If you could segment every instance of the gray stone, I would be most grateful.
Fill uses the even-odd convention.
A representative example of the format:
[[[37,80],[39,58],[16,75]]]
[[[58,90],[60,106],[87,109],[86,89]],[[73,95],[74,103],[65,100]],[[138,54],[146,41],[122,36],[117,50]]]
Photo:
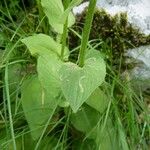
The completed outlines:
[[[102,8],[106,10],[109,14],[114,15],[121,12],[127,12],[128,17],[128,21],[142,32],[147,35],[149,35],[150,33],[150,0],[97,0],[97,6],[98,8]],[[89,2],[86,2],[75,8],[73,10],[74,14],[81,13],[84,9],[84,8],[88,6]]]

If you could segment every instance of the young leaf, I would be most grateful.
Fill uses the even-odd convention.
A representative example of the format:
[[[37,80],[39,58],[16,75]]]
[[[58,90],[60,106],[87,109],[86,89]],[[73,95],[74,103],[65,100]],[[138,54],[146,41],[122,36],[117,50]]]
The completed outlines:
[[[52,98],[42,86],[39,81],[37,77],[38,76],[33,76],[30,78],[25,80],[22,86],[21,93],[21,100],[24,113],[30,128],[31,134],[33,138],[34,139],[38,139],[42,132],[45,124],[48,120],[50,116],[52,116],[57,106],[59,99]],[[53,89],[50,90],[53,91]]]
[[[100,113],[87,105],[83,105],[80,110],[76,113],[72,113],[70,119],[73,126],[78,130],[86,134],[90,133],[93,129],[94,128],[95,128],[100,119],[101,116]],[[93,134],[91,133],[92,134],[91,137],[93,137]]]
[[[65,23],[66,20],[69,14],[74,7],[80,4],[83,0],[72,0],[68,7],[60,17],[60,21],[61,23]],[[71,14],[72,14],[72,13],[71,12]]]
[[[91,95],[87,100],[86,102],[87,104],[101,113],[103,113],[106,108],[107,108],[109,101],[109,99],[103,91],[99,88],[97,88]]]
[[[94,50],[93,49],[93,53],[96,53],[96,56],[91,56],[91,57],[86,59],[85,64],[81,69],[78,65],[77,65],[73,63],[69,62],[63,65],[59,72],[60,76],[61,84],[62,91],[66,99],[69,103],[73,111],[76,112],[79,108],[88,98],[95,90],[97,87],[101,85],[101,84],[104,80],[106,72],[106,69],[105,64],[99,53],[100,52],[94,52]]]
[[[64,12],[64,8],[62,2],[62,0],[41,0],[41,5],[42,3],[43,10],[48,18],[49,22],[50,25],[54,28],[56,32],[61,33],[62,33],[63,29],[62,26],[63,25],[59,23],[59,19],[60,15]]]
[[[38,34],[36,35],[30,36],[26,38],[22,39],[22,41],[28,48],[32,55],[36,56],[37,55],[51,54],[53,53],[57,56],[55,57],[60,56],[61,52],[61,44],[60,44],[53,40],[54,39],[49,36],[44,34]],[[68,56],[69,51],[66,47],[65,50],[65,56],[63,57],[67,58]]]
[[[41,0],[41,3],[45,13],[48,18],[49,22],[49,24],[53,27],[55,31],[61,34],[63,33],[63,23],[60,22],[60,18],[64,12],[64,8],[62,2],[62,0]],[[75,20],[73,15],[69,15],[68,22],[68,27],[72,26],[74,24]]]
[[[73,126],[78,130],[86,134],[86,138],[90,139],[94,139],[96,143],[97,147],[96,149],[109,150],[113,149],[118,150],[122,149],[120,148],[118,148],[118,140],[116,132],[114,127],[110,118],[108,118],[105,126],[103,125],[102,118],[101,114],[97,111],[86,105],[83,105],[80,110],[76,113],[72,113],[70,119]]]

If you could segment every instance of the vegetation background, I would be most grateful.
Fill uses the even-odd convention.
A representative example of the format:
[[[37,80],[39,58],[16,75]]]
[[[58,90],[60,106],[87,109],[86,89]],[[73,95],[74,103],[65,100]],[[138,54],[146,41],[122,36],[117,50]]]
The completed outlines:
[[[75,114],[66,101],[62,101],[54,111],[55,103],[51,104],[51,108],[45,103],[44,110],[38,105],[40,95],[43,89],[39,83],[37,77],[38,72],[37,67],[38,59],[29,53],[32,52],[21,41],[27,37],[41,33],[53,37],[55,41],[60,41],[61,36],[54,31],[52,25],[49,24],[49,20],[41,4],[40,0],[12,0],[1,0],[0,3],[0,149],[9,150],[14,149],[21,150],[32,149],[30,150],[39,149],[46,150],[53,149],[57,150],[78,149],[101,150],[124,149],[122,150],[133,149],[139,149],[146,150],[150,149],[150,94],[147,92],[135,91],[129,76],[127,72],[123,78],[121,73],[134,67],[134,63],[130,64],[125,64],[124,52],[127,48],[131,48],[150,44],[150,36],[145,36],[131,26],[127,24],[127,17],[125,13],[118,16],[112,17],[103,10],[99,11],[95,10],[94,16],[88,43],[88,49],[93,49],[97,52],[101,52],[100,55],[105,61],[106,65],[106,74],[105,81],[92,94]],[[85,22],[85,17],[87,14],[87,8],[83,14],[76,16],[76,23],[68,29],[68,36],[66,44],[69,50],[69,61],[73,62],[77,61],[81,45],[82,33]],[[45,72],[49,59],[45,57],[41,66],[41,72]],[[94,78],[94,73],[91,71],[90,78]],[[37,40],[36,43],[44,42],[46,41]],[[102,78],[100,74],[98,78]]]

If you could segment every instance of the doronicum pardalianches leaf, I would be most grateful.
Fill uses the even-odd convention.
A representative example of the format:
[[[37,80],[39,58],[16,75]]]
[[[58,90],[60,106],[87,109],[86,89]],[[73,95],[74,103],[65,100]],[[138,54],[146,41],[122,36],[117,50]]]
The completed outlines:
[[[53,40],[54,39],[49,36],[44,34],[35,34],[37,35],[30,36],[23,39],[22,40],[22,41],[28,48],[31,54],[31,55],[35,56],[38,55],[38,56],[46,54],[53,54],[53,53],[57,56],[55,57],[59,57],[61,53],[61,44],[60,44]],[[69,51],[66,47],[65,49],[65,53],[64,58],[67,59],[69,54]]]
[[[63,5],[62,0],[41,0],[41,5],[42,3],[43,10],[48,18],[49,22],[49,23],[53,28],[56,32],[62,34],[63,32],[63,24],[60,19],[61,19],[62,14],[64,13],[64,9]],[[75,19],[71,12],[70,12],[68,19],[68,27],[72,26],[75,22]]]
[[[108,105],[109,101],[109,97],[99,88],[97,88],[91,95],[87,100],[86,103],[91,107],[95,109],[101,113],[103,113],[106,109]]]
[[[96,126],[99,121],[99,120],[101,116],[99,112],[92,108],[87,105],[83,105],[80,110],[76,113],[72,113],[70,117],[71,122],[74,127],[78,130],[86,134],[90,133],[93,130]],[[92,134],[91,136],[93,137],[93,133],[90,134]]]
[[[58,99],[59,97],[60,101],[59,106],[64,107],[68,107],[69,105],[67,101],[65,99],[61,91],[59,75],[58,76],[58,72],[61,67],[63,63],[59,58],[52,57],[54,56],[52,55],[43,55],[38,58],[38,59],[37,67],[38,77],[40,81],[44,88],[50,96],[56,99]]]
[[[75,64],[70,62],[65,63],[61,68],[59,74],[61,82],[61,88],[64,95],[66,99],[69,103],[71,107],[74,112],[77,112],[79,108],[89,97],[96,89],[97,87],[101,85],[104,80],[106,73],[106,68],[105,64],[98,51],[93,50],[91,54],[91,57],[88,56],[85,62],[85,64],[82,68]]]
[[[44,128],[44,126],[48,120],[53,114],[59,102],[59,99],[56,99],[52,97],[51,96],[44,88],[39,81],[38,77],[36,76],[32,76],[24,81],[21,90],[21,100],[23,109],[27,122],[28,122],[32,137],[34,140],[38,139],[42,132]],[[54,92],[54,93],[57,92],[52,89],[50,90]]]
[[[72,9],[76,6],[80,4],[83,0],[72,0],[69,5],[68,7],[60,17],[60,19],[61,23],[65,23],[66,20],[68,16],[71,12]]]
[[[92,108],[87,105],[83,105],[80,110],[76,113],[72,113],[70,117],[71,122],[74,127],[81,132],[83,132],[86,136],[86,138],[90,139],[94,139],[96,144],[98,148],[96,149],[109,150],[113,149],[117,150],[121,150],[120,149],[118,146],[118,140],[114,125],[113,124],[110,118],[107,118],[107,123],[106,121],[105,127],[102,120],[102,116],[99,112]]]
[[[41,83],[45,89],[46,90],[47,90],[51,97],[57,98],[57,96],[59,96],[61,90],[60,86],[60,82],[58,74],[58,72],[62,64],[62,60],[61,62],[58,58],[53,57],[53,55],[43,55],[38,58],[37,67],[38,77]]]

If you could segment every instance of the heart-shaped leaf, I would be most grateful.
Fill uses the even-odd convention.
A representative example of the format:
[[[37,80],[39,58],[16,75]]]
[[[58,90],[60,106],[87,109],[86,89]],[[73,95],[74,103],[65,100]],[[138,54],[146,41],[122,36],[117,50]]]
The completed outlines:
[[[88,56],[85,62],[85,64],[82,68],[77,65],[73,63],[69,62],[63,65],[59,72],[60,76],[61,84],[62,91],[66,99],[70,104],[70,105],[74,112],[78,112],[77,111],[82,104],[84,103],[97,87],[101,85],[101,84],[104,80],[106,72],[106,69],[105,64],[98,51],[93,50],[90,58],[89,56]]]
[[[59,56],[60,56],[61,52],[61,44],[60,44],[53,40],[54,39],[49,36],[44,34],[39,34],[31,36],[30,36],[26,38],[22,39],[22,42],[26,45],[33,56],[38,55],[42,55],[46,54],[48,55],[52,53],[55,53],[56,57]],[[67,58],[69,54],[69,51],[66,47],[65,49],[65,56],[64,56],[67,60]]]
[[[63,33],[63,24],[60,20],[61,17],[64,12],[64,8],[62,2],[62,0],[41,0],[41,3],[44,11],[47,17],[48,17],[49,23],[54,29],[57,32],[61,34]],[[75,22],[75,19],[72,13],[70,12],[68,15],[68,27],[72,26]]]
[[[21,99],[22,105],[24,112],[26,118],[30,128],[33,139],[38,139],[42,132],[45,124],[48,120],[50,116],[51,118],[59,102],[59,99],[56,99],[52,97],[51,96],[43,87],[36,76],[32,76],[32,77],[25,80],[22,86],[21,91]],[[50,90],[53,91],[52,87]]]
[[[68,7],[60,17],[61,24],[62,22],[64,24],[68,16],[73,8],[81,3],[83,0],[72,0],[69,5]]]

